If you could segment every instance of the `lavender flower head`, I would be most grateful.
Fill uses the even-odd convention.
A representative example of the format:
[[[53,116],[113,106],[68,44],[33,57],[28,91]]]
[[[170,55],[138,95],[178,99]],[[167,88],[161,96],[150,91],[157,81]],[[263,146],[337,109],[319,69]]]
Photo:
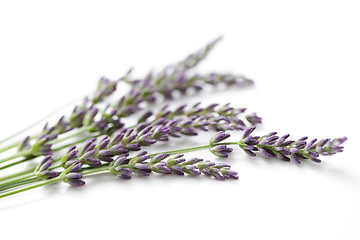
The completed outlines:
[[[264,157],[276,157],[286,161],[294,160],[293,161],[299,164],[303,160],[310,160],[317,163],[322,162],[319,158],[320,155],[325,156],[332,155],[343,151],[344,146],[340,146],[347,140],[347,137],[331,139],[323,139],[317,142],[317,138],[307,142],[308,137],[303,137],[295,141],[293,140],[288,140],[289,134],[279,137],[276,132],[272,132],[263,136],[251,136],[256,127],[252,127],[245,130],[242,138],[238,144],[249,156],[256,156],[256,152],[260,152]]]
[[[209,144],[209,148],[211,152],[215,155],[219,157],[228,157],[228,154],[233,151],[233,149],[228,147],[227,146],[223,144],[218,144],[221,142],[231,136],[230,135],[230,134],[220,131],[215,136],[210,139]]]
[[[132,158],[120,157],[110,164],[109,172],[124,179],[130,179],[133,172],[141,176],[148,176],[152,173],[167,174],[184,175],[184,174],[196,176],[203,174],[209,177],[213,177],[219,180],[232,179],[237,179],[238,175],[235,171],[231,170],[229,165],[225,164],[218,164],[198,158],[194,158],[187,160],[183,158],[183,154],[180,154],[172,156],[166,153],[161,153],[154,156],[152,155],[148,155],[147,152],[143,152]]]

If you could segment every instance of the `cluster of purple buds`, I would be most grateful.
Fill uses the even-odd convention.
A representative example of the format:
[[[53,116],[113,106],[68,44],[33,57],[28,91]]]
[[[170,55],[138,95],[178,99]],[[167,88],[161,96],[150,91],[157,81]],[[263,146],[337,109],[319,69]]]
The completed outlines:
[[[118,81],[111,81],[108,79],[104,77],[102,77],[99,81],[95,92],[94,93],[92,97],[92,104],[96,104],[103,101],[106,97],[110,96],[114,91],[116,91]]]
[[[266,157],[277,157],[285,161],[290,161],[291,158],[295,163],[299,163],[303,160],[307,159],[319,163],[322,161],[318,158],[321,155],[325,156],[334,154],[343,151],[343,146],[339,146],[347,140],[347,138],[323,139],[319,141],[316,139],[307,142],[308,137],[302,137],[296,141],[292,140],[288,140],[289,134],[279,137],[275,131],[261,137],[259,136],[252,136],[251,134],[256,128],[252,127],[245,130],[242,138],[239,142],[239,146],[250,156],[256,156],[256,152],[261,152]]]
[[[51,149],[52,145],[48,142],[53,139],[48,135],[41,135],[41,136],[37,138],[35,143],[32,146],[30,143],[30,138],[29,136],[24,139],[21,143],[18,148],[18,151],[29,150],[30,152],[30,154],[28,155],[37,156],[44,156],[53,154]]]
[[[67,119],[63,115],[54,126],[50,126],[46,123],[41,133],[41,136],[47,136],[51,140],[57,138],[58,135],[70,131],[75,128],[78,128],[84,126],[84,122],[85,120],[86,126],[92,124],[89,130],[98,131],[104,131],[106,124],[103,117],[97,121],[94,121],[94,118],[98,111],[93,105],[101,102],[107,97],[111,95],[116,89],[118,81],[111,81],[106,78],[101,78],[98,83],[98,86],[91,99],[85,97],[80,105],[75,106],[71,114]],[[30,136],[28,136],[20,143],[18,147],[18,151],[21,151],[25,149],[30,148]],[[124,126],[116,122],[112,121],[113,125],[117,124],[117,127],[121,125],[118,129]],[[43,141],[40,138],[33,144],[36,145],[38,141]]]
[[[213,73],[205,75],[201,75],[197,74],[189,76],[188,71],[198,65],[201,61],[205,59],[208,54],[221,39],[222,38],[217,38],[205,46],[206,47],[197,51],[197,52],[190,55],[182,61],[174,65],[167,66],[157,74],[149,73],[143,80],[133,80],[132,96],[123,99],[122,103],[130,101],[138,101],[155,102],[159,94],[163,96],[166,99],[173,99],[174,92],[178,92],[181,94],[186,94],[191,88],[197,92],[203,89],[202,85],[206,84],[217,85],[221,83],[224,83],[229,86],[234,85],[243,86],[252,85],[253,81],[246,78],[247,77],[228,74],[221,74]],[[131,111],[136,111],[136,108],[132,105],[129,110],[126,103],[125,105],[126,110]]]
[[[186,70],[187,70],[191,69],[195,67],[202,61],[206,58],[208,54],[216,45],[222,38],[223,37],[219,37],[210,42],[204,47],[206,48],[201,49],[194,53],[188,56],[182,61],[177,64],[174,68],[177,69],[182,68]]]
[[[130,159],[129,159],[124,156],[120,157],[110,164],[109,171],[113,174],[125,179],[130,179],[133,172],[143,176],[149,176],[153,172],[161,174],[169,174],[182,175],[187,174],[196,176],[202,174],[210,177],[212,176],[217,179],[221,180],[230,179],[237,179],[238,177],[236,172],[230,169],[230,166],[226,164],[218,164],[208,161],[203,161],[203,159],[195,158],[189,160],[183,159],[183,154],[176,155],[170,157],[170,154],[164,153],[158,154],[154,156],[150,155],[147,155],[147,152],[142,152],[135,157]]]
[[[144,115],[139,118],[138,123],[142,124],[149,124],[150,121],[152,125],[163,125],[171,127],[171,136],[178,137],[182,134],[192,136],[197,134],[196,130],[199,129],[203,131],[213,130],[217,131],[234,130],[245,130],[246,124],[239,117],[239,115],[245,112],[246,108],[239,108],[237,109],[232,107],[228,104],[217,108],[218,104],[211,104],[205,107],[201,107],[199,103],[198,103],[187,109],[185,104],[172,111],[168,109],[168,106],[163,107],[151,120],[147,120],[153,115],[151,111],[144,112]],[[251,126],[262,121],[258,121],[256,122],[250,122]],[[250,116],[256,115],[255,113]],[[148,121],[148,123],[143,122]]]
[[[219,131],[214,137],[210,138],[209,143],[209,150],[215,155],[219,157],[228,157],[228,154],[232,152],[233,150],[233,149],[228,147],[224,144],[220,144],[222,141],[230,137],[230,134],[223,132],[225,131]]]
[[[44,180],[45,179],[55,178],[55,177],[59,176],[59,173],[55,171],[49,169],[53,162],[52,156],[51,155],[47,155],[42,159],[35,169],[35,173],[37,178]]]
[[[66,162],[65,167],[66,169],[61,173],[60,177],[63,181],[64,182],[70,184],[71,186],[78,187],[82,186],[86,183],[82,180],[81,181],[82,175],[80,172],[82,169],[82,163],[79,163],[81,162],[75,160],[71,160],[71,161]]]
[[[156,114],[155,119],[162,118],[169,119],[173,119],[177,116],[182,116],[193,117],[195,116],[200,117],[204,117],[208,120],[210,119],[214,120],[230,122],[234,122],[238,126],[245,128],[246,124],[238,117],[246,111],[246,108],[236,108],[232,107],[229,103],[219,107],[219,104],[210,104],[203,107],[200,102],[189,107],[185,104],[180,106],[174,110],[168,109],[168,105],[165,106]],[[246,120],[252,125],[257,125],[255,124],[261,123],[261,118],[254,113],[245,116]],[[151,112],[146,112],[142,118],[140,118],[139,122],[143,121],[151,116]]]
[[[114,156],[128,156],[129,151],[139,151],[142,146],[149,146],[159,140],[163,141],[169,137],[170,128],[165,126],[147,126],[147,127],[135,129],[131,128],[129,129],[119,130],[111,139],[107,136],[105,137],[96,144],[96,138],[88,139],[79,152],[74,145],[70,148],[67,155],[64,156],[61,161],[63,165],[72,160],[76,159],[83,164],[86,164],[92,166],[97,166],[101,164],[101,162],[112,162]]]

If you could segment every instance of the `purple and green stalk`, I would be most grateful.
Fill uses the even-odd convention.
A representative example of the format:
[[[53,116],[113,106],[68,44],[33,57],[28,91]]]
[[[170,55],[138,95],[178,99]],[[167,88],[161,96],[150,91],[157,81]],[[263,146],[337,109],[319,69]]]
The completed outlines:
[[[212,176],[218,179],[223,180],[227,178],[238,178],[237,173],[231,170],[227,164],[216,164],[196,158],[191,159],[187,161],[182,158],[184,153],[192,152],[205,149],[210,149],[216,156],[225,157],[233,150],[227,146],[233,145],[237,145],[249,155],[255,157],[257,152],[261,152],[266,157],[276,157],[288,161],[292,158],[295,163],[300,163],[300,160],[310,160],[317,163],[322,162],[317,158],[321,155],[326,156],[344,151],[341,145],[348,139],[345,137],[341,138],[316,140],[316,138],[306,143],[307,137],[300,138],[296,141],[288,140],[289,134],[279,137],[276,132],[272,132],[263,136],[251,136],[256,127],[251,127],[246,129],[240,141],[236,142],[224,142],[230,135],[222,131],[211,138],[208,145],[199,146],[195,147],[168,151],[154,154],[149,154],[142,152],[133,158],[127,158],[126,154],[119,155],[110,162],[101,162],[99,165],[82,168],[84,162],[83,157],[78,157],[78,151],[74,148],[61,160],[65,168],[64,172],[50,180],[39,180],[48,182],[36,184],[32,186],[26,187],[1,194],[0,197],[4,197],[61,180],[73,186],[81,186],[85,183],[81,180],[82,175],[85,175],[104,171],[108,171],[122,178],[129,179],[132,173],[136,173],[143,176],[147,176],[152,172],[167,174],[171,173],[181,175],[185,174],[195,175],[199,175],[199,172],[208,176]],[[96,146],[91,141],[83,147],[81,151],[85,154],[91,149],[101,149],[110,143],[105,139]],[[38,172],[51,170],[49,161],[50,157],[46,157],[37,168]],[[24,181],[14,185],[15,187],[27,184],[32,183],[33,179],[25,179]],[[96,156],[108,157],[108,152],[104,152],[105,156],[101,154]]]

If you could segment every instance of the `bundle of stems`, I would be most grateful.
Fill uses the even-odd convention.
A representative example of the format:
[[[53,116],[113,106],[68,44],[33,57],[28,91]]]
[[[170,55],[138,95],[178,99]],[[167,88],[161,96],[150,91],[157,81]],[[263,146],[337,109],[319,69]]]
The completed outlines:
[[[68,116],[63,116],[52,126],[48,123],[36,134],[6,145],[0,148],[0,154],[16,149],[16,153],[0,158],[0,173],[7,169],[26,162],[37,161],[37,166],[9,175],[0,177],[0,198],[12,195],[42,186],[62,181],[76,187],[84,185],[83,176],[106,171],[125,179],[129,179],[133,173],[146,177],[152,173],[185,175],[206,175],[221,180],[238,178],[238,174],[225,163],[216,163],[198,158],[185,159],[182,154],[199,150],[208,149],[217,157],[227,157],[232,150],[228,145],[237,145],[249,155],[256,156],[256,151],[267,157],[277,157],[289,162],[291,158],[296,164],[307,159],[319,163],[319,155],[330,155],[342,151],[342,144],[347,138],[315,140],[306,142],[304,137],[296,141],[286,141],[289,135],[279,138],[275,132],[262,136],[250,136],[256,125],[263,121],[254,113],[246,114],[246,108],[236,108],[230,104],[220,105],[216,103],[207,105],[200,104],[190,105],[184,104],[175,108],[167,104],[157,112],[144,110],[147,106],[164,101],[170,102],[174,97],[175,92],[185,95],[190,92],[195,92],[195,96],[207,85],[215,86],[219,85],[243,87],[252,85],[253,81],[241,75],[214,73],[202,74],[194,73],[194,69],[211,51],[221,38],[217,38],[201,49],[175,64],[167,66],[157,73],[151,72],[141,79],[132,79],[130,70],[120,79],[113,81],[106,78],[101,78],[93,94],[83,98],[80,104],[76,105]],[[196,136],[201,132],[210,130],[217,132],[208,144],[189,148],[172,150],[164,152],[150,153],[143,151],[143,147],[152,146],[158,142],[170,141],[174,138],[184,136]],[[117,101],[109,102],[108,97],[114,94],[119,84],[127,84],[130,90]],[[222,142],[230,136],[227,131],[245,131],[241,140],[234,142]],[[133,126],[126,126],[122,120],[135,114],[141,115]],[[4,139],[0,143],[4,144],[14,137],[40,122],[40,120],[26,128]]]

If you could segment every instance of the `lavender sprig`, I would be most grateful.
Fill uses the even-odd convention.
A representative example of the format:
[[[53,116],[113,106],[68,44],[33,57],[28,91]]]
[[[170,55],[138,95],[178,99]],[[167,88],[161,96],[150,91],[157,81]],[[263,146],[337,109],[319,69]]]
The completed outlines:
[[[98,144],[95,143],[96,139],[92,138],[86,142],[79,152],[75,147],[71,147],[67,155],[62,160],[63,165],[66,162],[78,157],[80,162],[93,166],[100,165],[101,161],[109,162],[113,161],[113,157],[118,155],[127,156],[129,151],[139,151],[144,146],[148,146],[152,145],[158,141],[168,141],[170,136],[175,137],[179,137],[182,135],[193,136],[198,134],[197,131],[205,131],[219,123],[217,120],[209,121],[202,117],[193,116],[188,118],[169,120],[161,118],[154,122],[145,122],[141,123],[134,128],[124,129],[120,130],[111,138],[107,136],[102,139]],[[222,128],[233,129],[232,122],[228,123],[222,123]],[[228,128],[225,124],[229,124]],[[218,129],[221,126],[217,126]]]
[[[163,174],[169,174],[182,175],[186,174],[196,176],[202,174],[210,177],[211,176],[219,180],[223,180],[231,178],[236,179],[238,178],[237,173],[229,168],[231,167],[226,164],[218,164],[198,158],[194,158],[187,160],[183,158],[183,154],[179,154],[171,157],[170,154],[158,154],[154,156],[147,155],[147,152],[143,152],[134,158],[129,159],[125,157],[120,157],[110,164],[109,172],[113,174],[125,179],[130,179],[132,173],[136,173],[142,176],[149,176],[153,172]]]
[[[256,156],[256,152],[261,152],[264,157],[277,157],[285,161],[290,161],[290,159],[299,164],[303,160],[310,160],[317,163],[322,162],[319,158],[320,155],[325,156],[332,155],[343,151],[344,146],[340,146],[347,140],[347,137],[331,139],[323,139],[319,141],[316,139],[307,142],[308,137],[303,137],[295,141],[293,140],[288,140],[289,134],[279,137],[276,132],[272,132],[266,135],[260,137],[258,136],[252,136],[251,134],[255,129],[255,127],[251,127],[246,130],[243,135],[242,140],[239,141],[239,145],[249,156]]]
[[[201,161],[197,157],[187,161],[183,159],[183,153],[197,151],[222,145],[226,146],[231,145],[237,145],[251,156],[256,156],[256,152],[261,152],[266,156],[271,156],[278,157],[287,161],[292,157],[296,163],[300,163],[295,158],[303,160],[308,159],[319,162],[318,155],[331,155],[343,151],[342,143],[346,141],[346,137],[332,139],[322,139],[318,143],[316,139],[306,142],[307,137],[300,138],[296,141],[288,140],[289,134],[285,135],[279,138],[276,132],[272,132],[261,137],[251,135],[255,128],[254,126],[245,130],[242,139],[238,142],[222,142],[229,137],[229,134],[222,132],[218,132],[210,141],[207,145],[175,150],[149,155],[143,151],[133,158],[127,158],[126,155],[121,155],[110,162],[101,163],[101,165],[82,168],[82,164],[78,159],[78,152],[74,147],[70,149],[68,154],[64,158],[65,169],[59,176],[45,180],[37,180],[42,182],[15,190],[0,194],[1,198],[49,184],[62,180],[74,186],[80,186],[85,183],[80,179],[84,175],[100,172],[107,171],[126,179],[130,179],[133,172],[143,176],[147,176],[152,172],[168,174],[172,173],[182,175],[185,173],[192,175],[199,175],[199,172],[208,176],[212,176],[221,180],[228,178],[238,178],[237,173],[230,169],[227,164],[215,164],[208,161]],[[92,151],[96,148],[104,150],[113,139],[103,139],[98,145],[90,141],[81,149],[81,153]],[[45,158],[37,168],[37,172],[50,170],[57,167],[50,167],[51,163]],[[20,186],[34,181],[31,179],[23,178],[25,182],[13,182],[14,186]],[[122,138],[118,135],[117,140],[126,137],[134,138],[129,134],[125,134]],[[12,187],[5,186],[5,190]],[[108,157],[106,151],[104,157]]]

